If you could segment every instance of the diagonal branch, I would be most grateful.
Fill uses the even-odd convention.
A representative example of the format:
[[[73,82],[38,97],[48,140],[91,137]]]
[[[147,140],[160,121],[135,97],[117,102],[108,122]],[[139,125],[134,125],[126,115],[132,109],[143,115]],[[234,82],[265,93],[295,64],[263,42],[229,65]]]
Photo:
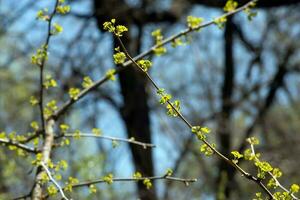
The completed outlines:
[[[67,200],[69,200],[65,195],[61,187],[52,176],[51,173],[45,163],[41,162],[41,166],[43,167],[47,174],[50,180],[57,188],[61,194],[62,198],[62,199]]]
[[[215,19],[202,24],[194,28],[187,28],[165,39],[161,42],[160,43],[153,46],[147,50],[136,56],[130,60],[122,64],[122,67],[118,68],[113,74],[117,74],[125,69],[133,63],[133,61],[136,61],[147,56],[151,54],[158,48],[165,45],[170,43],[176,39],[186,35],[192,32],[194,32],[200,29],[214,24],[216,19],[226,18],[244,10],[245,9],[249,7],[255,2],[258,0],[253,0],[251,1],[231,12],[226,13]],[[75,103],[85,96],[90,92],[94,90],[99,86],[110,80],[107,76],[105,76],[95,82],[89,87],[81,91],[77,97],[78,97],[76,100],[72,99],[70,99],[66,102],[51,116],[49,118],[56,120],[62,115]]]
[[[210,143],[204,138],[200,140],[209,147],[220,159],[224,161],[235,169],[239,172],[246,178],[249,180],[254,182],[262,188],[270,198],[275,199],[273,195],[260,179],[254,176],[247,172],[239,166],[239,165],[228,158],[218,150]],[[116,35],[121,47],[124,52],[126,56],[133,64],[133,65],[143,73],[144,73],[147,78],[155,89],[159,92],[160,88],[154,81],[147,71],[144,71],[130,55],[127,50],[119,36]],[[184,124],[191,130],[193,127],[192,125],[179,111],[168,99],[166,102],[173,110]]]
[[[284,191],[291,195],[291,197],[295,200],[299,200],[299,198],[298,198],[292,193],[290,193],[290,191],[284,187],[272,173],[273,172],[268,171],[267,173],[272,177],[278,187],[279,187]],[[256,161],[260,162],[259,158],[255,155],[257,155],[255,151],[254,146],[251,142],[250,144],[251,148],[251,153],[255,160]]]

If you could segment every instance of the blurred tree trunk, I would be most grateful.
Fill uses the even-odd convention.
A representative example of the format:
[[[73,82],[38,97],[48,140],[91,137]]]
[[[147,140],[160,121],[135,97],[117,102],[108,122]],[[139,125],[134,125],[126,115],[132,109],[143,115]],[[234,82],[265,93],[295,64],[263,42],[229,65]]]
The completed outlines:
[[[219,148],[222,153],[227,156],[230,151],[231,147],[231,118],[233,110],[232,103],[232,96],[234,88],[234,84],[235,70],[233,46],[234,29],[233,18],[229,17],[225,26],[224,39],[225,43],[224,44],[224,70],[222,92],[222,109],[219,117],[218,124],[218,130]],[[217,199],[228,199],[230,191],[230,187],[231,189],[233,184],[233,179],[228,177],[232,170],[233,172],[233,168],[223,161],[219,161],[218,167],[219,169],[219,174],[216,185],[218,188],[217,195]]]
[[[122,71],[119,76],[120,85],[124,103],[121,112],[122,117],[125,123],[128,137],[134,137],[136,140],[141,141],[148,143],[151,143],[150,121],[149,116],[150,111],[147,102],[148,96],[146,90],[146,85],[147,81],[145,76],[133,66],[131,66],[126,70]],[[137,171],[141,172],[143,176],[153,176],[154,174],[152,154],[151,148],[144,149],[139,146],[135,145],[130,145],[131,150],[135,167]],[[148,190],[142,182],[138,182],[138,191],[140,199],[145,200],[153,200],[157,199],[154,186],[153,188]],[[135,43],[140,43],[139,39],[135,38],[123,37],[123,41],[126,47],[130,47],[129,52],[133,55],[137,55],[140,45]],[[115,46],[119,46],[116,40],[115,42]]]
[[[150,128],[149,107],[147,102],[148,96],[146,90],[146,80],[144,75],[133,66],[130,66],[119,74],[119,80],[121,91],[123,98],[123,106],[120,110],[127,132],[129,138],[133,137],[137,140],[147,143],[152,143]],[[118,24],[126,25],[128,27],[132,25],[132,15],[131,8],[125,2],[119,1],[118,2],[114,1],[108,2],[95,0],[95,4],[96,18],[100,29],[104,21],[108,21],[112,18],[116,18]],[[154,167],[151,148],[144,149],[136,145],[130,145],[135,170],[140,172],[144,176],[154,176]],[[140,49],[141,38],[137,37],[133,37],[129,28],[129,32],[122,37],[123,42],[131,56],[135,56],[139,53]],[[147,189],[141,180],[137,185],[138,187],[138,195],[140,200],[157,200],[154,183],[152,189]],[[114,47],[119,46],[118,41],[114,39]],[[109,13],[105,13],[111,10],[116,12],[115,14]]]

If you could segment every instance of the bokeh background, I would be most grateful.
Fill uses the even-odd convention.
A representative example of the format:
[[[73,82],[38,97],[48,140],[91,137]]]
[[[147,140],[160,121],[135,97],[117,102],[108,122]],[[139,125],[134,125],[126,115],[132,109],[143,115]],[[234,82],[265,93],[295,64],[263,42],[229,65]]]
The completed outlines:
[[[245,139],[251,135],[260,138],[260,144],[256,150],[261,153],[262,159],[283,170],[282,184],[288,187],[293,183],[299,183],[300,123],[300,7],[299,0],[260,0],[257,6],[257,16],[250,22],[246,14],[242,12],[228,19],[224,28],[220,29],[214,25],[203,29],[184,38],[185,45],[174,48],[167,46],[167,53],[161,56],[147,56],[154,61],[150,73],[155,81],[175,98],[181,101],[182,113],[193,123],[210,127],[212,131],[210,138],[225,155],[229,155],[232,150],[243,149],[247,146]],[[107,135],[127,138],[134,136],[137,140],[156,144],[156,148],[147,150],[121,143],[116,147],[110,142],[96,139],[84,139],[72,141],[70,146],[53,151],[53,160],[66,159],[69,163],[69,168],[64,177],[72,176],[84,180],[100,177],[111,172],[117,177],[130,177],[137,169],[147,176],[164,174],[167,168],[173,168],[175,176],[187,178],[197,178],[198,182],[186,186],[179,182],[155,181],[153,190],[146,190],[143,185],[137,186],[135,182],[97,185],[98,193],[90,195],[87,188],[75,189],[72,195],[73,199],[135,199],[139,198],[145,199],[251,199],[260,189],[215,157],[207,157],[199,152],[200,143],[193,138],[189,130],[178,119],[167,116],[165,108],[159,104],[157,95],[144,76],[132,67],[120,73],[115,82],[108,82],[73,106],[59,121],[87,133],[94,127],[100,128]],[[164,36],[168,37],[186,28],[186,16],[191,15],[201,17],[208,21],[223,13],[224,0],[74,0],[65,2],[71,5],[71,12],[65,16],[56,16],[53,21],[60,23],[64,29],[62,34],[52,39],[49,48],[49,59],[46,66],[46,73],[50,74],[58,81],[58,87],[47,91],[47,100],[56,99],[61,106],[68,98],[68,88],[73,87],[80,87],[83,77],[87,75],[96,81],[104,76],[107,70],[114,67],[112,56],[116,43],[111,34],[102,31],[102,23],[112,18],[129,27],[129,33],[124,37],[125,43],[131,55],[135,56],[151,47],[154,43],[151,32],[160,27]],[[29,97],[38,93],[38,69],[30,63],[30,57],[43,42],[46,35],[46,23],[36,20],[37,11],[46,7],[52,10],[54,5],[54,0],[0,0],[0,131],[10,132],[15,131],[19,134],[30,132],[30,121],[39,120],[39,110],[29,105]],[[33,176],[31,162],[32,158],[20,159],[12,152],[0,146],[0,199],[9,199],[28,193],[33,183]],[[251,164],[243,161],[242,166],[250,172],[257,173]],[[243,5],[246,1],[240,0],[238,5]]]

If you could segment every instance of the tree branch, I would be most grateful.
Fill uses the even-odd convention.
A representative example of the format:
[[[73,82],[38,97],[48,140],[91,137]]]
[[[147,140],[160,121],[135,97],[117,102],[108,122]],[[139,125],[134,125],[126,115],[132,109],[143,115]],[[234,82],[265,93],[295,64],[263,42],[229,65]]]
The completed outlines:
[[[54,124],[54,120],[49,120],[51,121],[47,121],[46,126],[45,134],[45,138],[42,151],[42,161],[40,162],[47,163],[48,163],[51,154],[52,146],[54,139],[54,132],[53,128]],[[42,166],[39,166],[37,172],[37,174],[35,178],[35,183],[33,187],[32,194],[32,200],[38,200],[42,199],[42,186],[41,181],[43,172],[43,168],[40,167]]]
[[[47,174],[50,180],[57,188],[61,194],[62,198],[65,200],[69,200],[65,195],[61,187],[60,186],[52,176],[51,173],[45,163],[41,162],[41,166],[43,167]]]
[[[33,148],[23,144],[17,142],[12,140],[6,139],[4,139],[0,138],[0,143],[5,144],[3,145],[9,146],[11,145],[26,151],[26,152],[35,153],[40,152],[35,148]]]
[[[136,56],[133,59],[126,62],[122,64],[122,67],[116,69],[115,73],[113,74],[117,74],[125,69],[133,63],[133,61],[136,61],[151,54],[158,48],[165,45],[170,43],[176,39],[205,27],[209,26],[215,23],[215,20],[211,20],[198,26],[194,28],[187,28],[165,39],[160,43],[153,46],[147,50]],[[56,120],[63,114],[68,110],[68,108],[78,101],[90,92],[97,88],[99,86],[110,80],[107,76],[105,76],[93,83],[90,87],[83,90],[82,90],[78,96],[77,100],[71,99],[70,99],[66,102],[51,116],[49,118]],[[258,0],[253,0],[242,6],[231,12],[226,13],[215,19],[225,18],[224,17],[226,18],[237,13],[242,11],[252,5],[252,3],[257,1]]]
[[[120,138],[116,137],[102,135],[98,135],[86,133],[75,134],[67,133],[62,136],[64,137],[91,137],[105,139],[113,141],[116,141],[125,142],[141,146],[145,149],[148,147],[157,147],[153,144],[140,142],[139,141],[135,141],[133,138],[131,139]]]
[[[44,132],[45,128],[44,108],[43,104],[44,98],[43,99],[44,91],[44,67],[46,62],[46,58],[47,57],[43,56],[41,62],[42,63],[38,63],[38,67],[40,68],[40,77],[39,84],[40,88],[39,97],[39,103],[40,115],[42,127],[42,133],[45,134]],[[48,47],[50,40],[52,33],[51,35],[51,30],[52,22],[53,18],[56,13],[56,9],[58,5],[59,1],[60,0],[56,0],[53,11],[52,12],[49,17],[47,29],[47,35],[46,40],[42,47],[43,51],[46,51],[47,54],[48,50]]]
[[[186,184],[197,181],[197,179],[188,179],[175,177],[163,175],[161,176],[146,177],[136,178],[113,178],[112,181],[120,182],[137,181],[142,181],[146,179],[153,180],[159,180],[163,179],[173,181],[182,182]],[[87,181],[80,183],[72,185],[73,188],[79,187],[88,186],[92,184],[103,183],[107,182],[102,178],[100,179],[93,180],[91,181]]]

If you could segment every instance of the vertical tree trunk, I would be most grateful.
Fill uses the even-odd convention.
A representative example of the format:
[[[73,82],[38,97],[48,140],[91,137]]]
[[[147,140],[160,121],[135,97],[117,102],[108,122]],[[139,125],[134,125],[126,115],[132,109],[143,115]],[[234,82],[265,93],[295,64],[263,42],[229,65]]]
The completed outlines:
[[[147,103],[148,96],[146,90],[146,79],[144,75],[133,66],[130,66],[129,68],[119,73],[119,80],[124,104],[122,108],[121,114],[126,126],[128,137],[133,137],[137,140],[149,143],[151,143],[150,121],[149,116],[149,107]],[[145,149],[135,145],[130,145],[131,150],[136,171],[141,172],[143,176],[153,176],[154,174],[153,164],[152,157],[152,152],[151,148]],[[145,186],[142,182],[138,182],[138,190],[139,198],[143,200],[153,200],[157,199],[154,187],[148,191]],[[131,39],[123,36],[122,38],[131,55],[136,55],[138,52],[138,44],[133,44],[139,42],[138,39]],[[116,47],[118,45],[115,41]]]
[[[119,81],[124,104],[121,110],[121,115],[126,127],[128,137],[133,137],[137,140],[144,142],[151,143],[150,120],[149,113],[150,111],[147,100],[148,98],[146,90],[146,79],[144,75],[132,66],[129,66],[127,69],[119,73]],[[131,17],[130,9],[126,3],[117,1],[109,1],[109,5],[107,1],[94,1],[95,16],[100,29],[101,29],[103,22],[110,20],[108,16],[112,15],[112,18],[117,18],[117,23],[129,27],[133,22]],[[135,169],[140,172],[144,176],[153,176],[154,172],[152,158],[152,153],[151,149],[144,149],[135,145],[130,145],[130,149],[132,154],[133,162]],[[122,38],[125,46],[131,55],[134,56],[138,54],[141,41],[141,38],[136,37],[131,39],[131,33],[129,28],[129,32],[123,35]],[[138,182],[138,194],[140,199],[145,200],[157,200],[154,186],[150,189],[148,191],[142,182]],[[115,13],[110,13],[106,8],[110,7]],[[115,47],[119,46],[117,40],[114,40],[114,45]],[[108,12],[106,16],[106,12]]]
[[[121,115],[126,127],[128,137],[133,137],[137,140],[149,143],[151,143],[150,121],[149,114],[149,108],[147,103],[146,80],[144,75],[132,66],[128,66],[130,67],[119,73],[119,81],[124,104],[121,110]],[[110,20],[110,18],[116,18],[118,24],[129,26],[133,24],[131,9],[125,2],[116,0],[103,1],[99,0],[95,0],[94,3],[95,17],[98,23],[100,30],[104,22]],[[133,161],[136,171],[139,171],[144,176],[153,176],[154,173],[151,149],[144,149],[135,145],[130,145]],[[131,38],[131,33],[129,28],[129,32],[124,35],[122,39],[127,49],[132,56],[135,56],[139,51],[139,46],[141,38]],[[147,190],[143,183],[139,181],[138,186],[138,192],[140,200],[153,200],[157,199],[154,186],[151,190]],[[120,46],[116,40],[114,42],[114,46]]]
[[[54,137],[54,132],[53,128],[54,124],[54,120],[50,120],[46,122],[45,138],[42,150],[42,162],[46,164],[47,164],[50,158],[52,148]],[[37,174],[35,180],[35,184],[32,191],[32,200],[40,200],[42,199],[43,191],[42,185],[41,183],[43,170],[41,166],[39,166],[37,170]]]
[[[230,145],[231,137],[231,129],[232,101],[232,97],[234,86],[234,79],[235,71],[233,53],[233,22],[231,17],[228,17],[226,25],[224,35],[224,41],[225,39],[224,48],[225,57],[224,64],[225,64],[224,69],[224,79],[222,89],[222,110],[220,116],[219,115],[218,128],[219,145],[220,150],[224,155],[228,156],[228,152],[230,152],[231,144]],[[219,172],[219,176],[217,180],[217,185],[218,189],[217,194],[217,199],[221,200],[222,199],[228,199],[233,182],[232,177],[228,177],[228,173],[230,175],[232,170],[233,172],[233,168],[223,161],[220,161],[218,165]]]

